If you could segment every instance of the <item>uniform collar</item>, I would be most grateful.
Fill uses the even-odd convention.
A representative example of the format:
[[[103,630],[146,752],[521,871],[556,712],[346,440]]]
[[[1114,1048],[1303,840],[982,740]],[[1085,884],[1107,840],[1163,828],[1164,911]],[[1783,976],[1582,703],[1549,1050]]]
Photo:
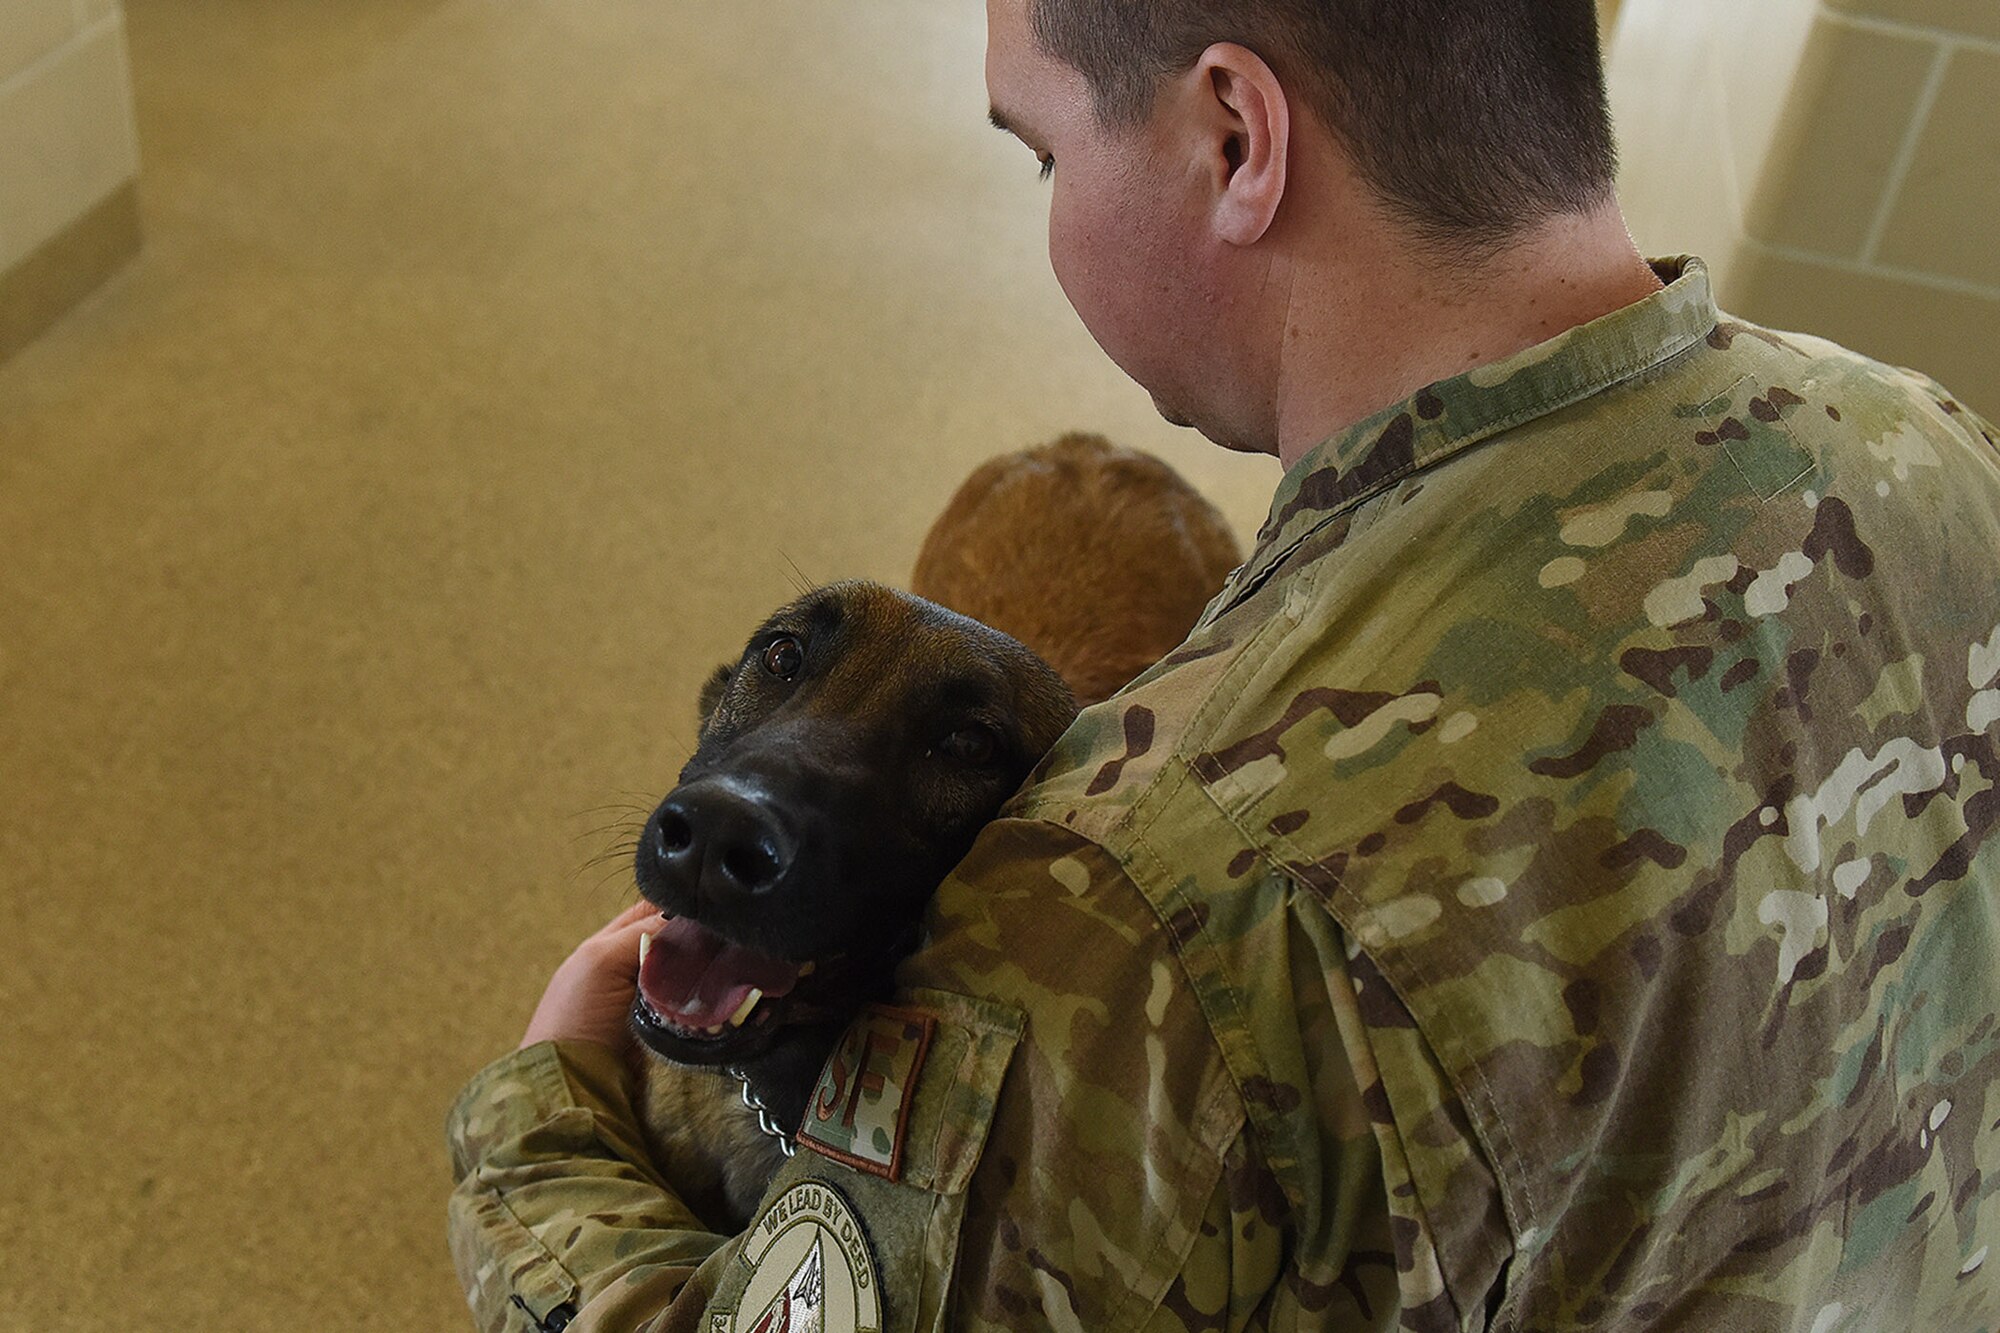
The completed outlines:
[[[1654,261],[1665,290],[1501,361],[1432,385],[1322,442],[1284,474],[1250,560],[1237,571],[1208,615],[1212,619],[1250,594],[1318,527],[1382,490],[1496,434],[1561,409],[1672,359],[1709,335],[1719,321],[1705,265],[1695,257]]]

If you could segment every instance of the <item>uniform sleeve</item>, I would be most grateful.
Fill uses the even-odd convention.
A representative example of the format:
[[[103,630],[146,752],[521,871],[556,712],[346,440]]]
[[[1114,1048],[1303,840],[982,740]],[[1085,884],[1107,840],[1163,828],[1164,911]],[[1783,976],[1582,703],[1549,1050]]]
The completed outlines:
[[[448,1118],[447,1135],[456,1185],[449,1204],[449,1240],[453,1261],[479,1329],[489,1333],[568,1329],[616,1333],[695,1326],[705,1292],[704,1262],[731,1252],[733,1242],[706,1229],[659,1177],[642,1145],[625,1069],[617,1052],[594,1042],[563,1042],[532,1045],[486,1067],[464,1089]]]
[[[1209,1202],[1196,1240],[1160,1301],[1143,1322],[1144,1333],[1201,1333],[1307,1327],[1333,1333],[1387,1333],[1404,1330],[1395,1232],[1372,1139],[1364,1135],[1329,1144],[1347,1174],[1327,1204],[1326,1232],[1315,1245],[1302,1240],[1253,1133],[1246,1127],[1228,1149],[1223,1176]]]
[[[1341,1333],[1398,1328],[1402,1241],[1365,1095],[1330,1020],[1298,1035],[1327,1056],[1297,1080],[1265,1076],[1256,1049],[1225,1050],[1181,955],[1202,936],[1193,919],[1167,917],[1137,888],[1117,858],[1070,830],[1038,821],[1001,821],[938,892],[928,944],[904,964],[893,1004],[866,1011],[823,1073],[793,1158],[784,1165],[743,1238],[706,1233],[645,1157],[617,1056],[584,1043],[529,1048],[480,1073],[451,1115],[453,1259],[482,1329],[627,1332],[752,1327],[798,1275],[804,1237],[822,1225],[815,1290],[879,1301],[880,1328],[902,1330],[1056,1329],[1164,1333],[1308,1326]],[[1279,975],[1326,986],[1304,950],[1270,958]]]
[[[995,824],[937,895],[929,944],[904,966],[896,1007],[935,1027],[906,1109],[891,1080],[885,1114],[859,1117],[884,1127],[872,1156],[849,1135],[832,1158],[809,1110],[801,1147],[767,1198],[829,1184],[850,1204],[880,1261],[885,1328],[975,1330],[1037,1328],[1164,1333],[1261,1328],[1300,1323],[1338,1333],[1395,1327],[1399,1300],[1381,1165],[1358,1084],[1298,1089],[1251,1077],[1241,1086],[1181,963],[1179,941],[1196,937],[1193,921],[1166,918],[1103,848],[1061,826],[1028,820]],[[1246,1098],[1263,1098],[1297,1118],[1331,1115],[1323,1142],[1327,1189],[1291,1197],[1246,1112]],[[1297,1263],[1299,1241],[1309,1230],[1316,1250],[1309,1278]],[[765,1302],[746,1290],[739,1308],[762,1309]],[[738,1304],[726,1290],[716,1307]]]

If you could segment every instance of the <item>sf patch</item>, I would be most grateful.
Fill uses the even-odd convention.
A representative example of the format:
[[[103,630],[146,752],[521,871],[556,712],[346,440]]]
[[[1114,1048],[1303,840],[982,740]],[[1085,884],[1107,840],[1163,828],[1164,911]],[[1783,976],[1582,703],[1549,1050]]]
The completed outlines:
[[[837,1189],[819,1182],[804,1182],[789,1189],[772,1202],[748,1233],[737,1260],[749,1269],[737,1310],[710,1312],[709,1333],[880,1333],[879,1269],[867,1237],[848,1200]]]
[[[937,1023],[930,1016],[879,1005],[863,1009],[829,1058],[811,1095],[798,1140],[827,1157],[894,1182],[901,1176],[905,1136],[918,1078]]]

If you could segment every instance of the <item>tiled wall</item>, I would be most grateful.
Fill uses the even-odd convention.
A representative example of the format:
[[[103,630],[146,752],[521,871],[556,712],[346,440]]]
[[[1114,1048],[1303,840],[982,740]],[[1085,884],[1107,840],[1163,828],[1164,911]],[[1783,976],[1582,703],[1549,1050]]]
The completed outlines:
[[[1608,42],[1611,96],[1622,147],[1621,195],[1641,247],[1652,253],[1694,252],[1710,260],[1724,304],[1745,317],[1776,327],[1817,332],[1872,355],[1932,373],[1988,415],[2000,414],[2000,249],[1990,235],[2000,220],[2000,2],[1975,0],[1621,0]]]
[[[0,358],[16,350],[99,282],[138,246],[136,191],[138,160],[122,12],[115,0],[0,0]]]

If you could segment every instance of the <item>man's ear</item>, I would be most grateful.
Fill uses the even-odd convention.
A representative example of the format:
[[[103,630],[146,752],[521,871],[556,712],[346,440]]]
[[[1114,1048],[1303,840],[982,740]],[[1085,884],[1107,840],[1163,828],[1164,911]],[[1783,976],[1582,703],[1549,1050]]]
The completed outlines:
[[[701,689],[698,702],[699,720],[704,726],[719,705],[735,672],[736,666],[732,663],[718,667]]]
[[[1215,217],[1219,236],[1233,245],[1249,246],[1264,238],[1274,221],[1286,187],[1291,128],[1290,102],[1272,67],[1248,48],[1232,43],[1218,43],[1205,50],[1193,75],[1207,95],[1217,198]]]

